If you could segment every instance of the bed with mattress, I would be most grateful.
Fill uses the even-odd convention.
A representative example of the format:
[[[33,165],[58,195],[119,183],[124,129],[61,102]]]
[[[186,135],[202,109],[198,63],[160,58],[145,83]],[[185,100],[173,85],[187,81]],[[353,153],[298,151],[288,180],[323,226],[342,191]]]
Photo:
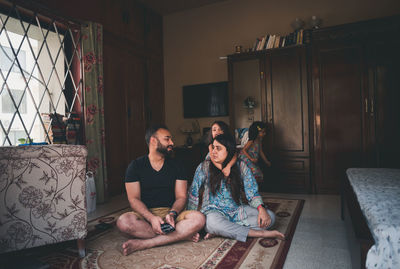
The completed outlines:
[[[376,168],[351,168],[346,171],[347,177],[343,190],[342,197],[343,204],[342,209],[347,212],[347,221],[352,221],[350,226],[353,230],[353,237],[358,245],[358,255],[353,262],[353,267],[358,268],[400,268],[400,169]]]

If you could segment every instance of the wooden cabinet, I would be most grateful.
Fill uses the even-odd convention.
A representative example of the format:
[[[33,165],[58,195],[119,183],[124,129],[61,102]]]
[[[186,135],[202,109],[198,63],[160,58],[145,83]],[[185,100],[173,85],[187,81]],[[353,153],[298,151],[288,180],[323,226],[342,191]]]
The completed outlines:
[[[363,136],[365,123],[364,105],[363,101],[366,96],[362,63],[362,52],[360,47],[356,45],[344,46],[330,42],[329,45],[323,46],[314,45],[314,71],[320,71],[313,73],[315,114],[315,128],[316,132],[315,149],[315,164],[316,188],[318,193],[339,193],[340,179],[344,177],[346,168],[353,167],[360,167],[363,162],[363,154],[365,147]]]
[[[134,1],[121,0],[112,2],[105,0],[104,9],[110,12],[105,12],[104,41],[104,83],[107,90],[104,92],[105,106],[106,151],[108,175],[108,192],[110,196],[121,194],[125,191],[124,182],[125,172],[128,165],[132,160],[147,153],[147,146],[144,138],[146,128],[152,123],[164,123],[164,99],[162,45],[162,17],[156,14]]]
[[[271,159],[273,163],[271,178],[266,178],[266,182],[268,182],[278,190],[282,191],[311,192],[310,177],[309,118],[307,64],[305,47],[293,47],[270,52],[266,54],[265,69],[265,83],[266,111],[264,119],[269,123],[271,129],[264,150]]]
[[[264,174],[265,185],[262,190],[270,191],[311,192],[310,175],[309,110],[308,93],[307,48],[303,46],[269,50],[251,55],[245,54],[229,56],[229,75],[232,99],[232,117],[231,122],[234,128],[249,126],[237,126],[243,122],[236,119],[242,100],[237,96],[245,96],[256,89],[256,100],[259,104],[260,112],[254,115],[254,120],[262,120],[268,124],[267,135],[263,143],[265,153],[272,162],[272,167],[267,169]]]
[[[270,127],[264,142],[264,149],[274,166],[266,170],[266,190],[293,191],[336,194],[340,192],[346,169],[352,167],[377,167],[400,168],[400,90],[400,15],[386,18],[331,27],[313,31],[311,44],[257,52],[230,55],[228,63],[232,113],[230,124],[235,128],[244,122],[240,118],[240,106],[236,91],[242,91],[241,99],[249,92],[259,92],[260,108],[259,115]]]
[[[369,150],[369,154],[370,158],[368,164],[379,167],[400,168],[400,89],[400,49],[400,39],[393,40],[391,36],[386,36],[392,39],[384,42],[375,42],[367,47],[368,87],[369,101],[368,116],[370,119],[369,132],[369,143],[373,145]],[[396,31],[399,35],[400,30]]]
[[[316,192],[321,193],[338,193],[345,175],[345,169],[352,167],[399,167],[400,108],[397,104],[399,100],[400,71],[399,64],[400,57],[399,48],[400,21],[398,17],[384,19],[338,26],[314,31],[312,47],[313,53],[313,65],[312,69],[315,137],[314,141],[315,157],[315,176]]]

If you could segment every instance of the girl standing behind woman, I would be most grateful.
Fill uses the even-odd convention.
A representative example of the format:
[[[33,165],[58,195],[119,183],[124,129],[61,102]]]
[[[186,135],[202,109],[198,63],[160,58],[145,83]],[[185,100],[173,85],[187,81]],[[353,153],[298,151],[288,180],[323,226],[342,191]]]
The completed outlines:
[[[216,121],[211,125],[211,129],[208,136],[208,141],[209,145],[208,146],[209,152],[206,157],[205,160],[210,160],[210,155],[213,149],[212,144],[213,139],[218,135],[223,134],[229,135],[233,138],[230,131],[229,127],[225,122],[221,121]],[[221,170],[225,177],[229,176],[232,166],[236,163],[237,159],[237,153],[235,153],[231,161]]]
[[[255,121],[257,122],[253,122],[249,128],[249,140],[243,148],[239,155],[239,159],[243,160],[248,166],[251,170],[258,183],[263,182],[263,174],[260,168],[257,163],[260,156],[269,168],[271,166],[271,162],[267,158],[262,150],[262,140],[266,133],[266,124],[260,121]]]

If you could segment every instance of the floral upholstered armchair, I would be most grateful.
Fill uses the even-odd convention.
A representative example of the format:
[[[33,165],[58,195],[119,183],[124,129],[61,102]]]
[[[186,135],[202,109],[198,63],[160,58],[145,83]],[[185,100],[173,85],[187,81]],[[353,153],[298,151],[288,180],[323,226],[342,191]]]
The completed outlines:
[[[85,187],[86,159],[87,151],[85,146],[73,145],[44,145],[37,146],[0,147],[0,253],[7,252],[70,240],[78,239],[78,246],[80,255],[84,255],[84,239],[87,233],[87,221]]]

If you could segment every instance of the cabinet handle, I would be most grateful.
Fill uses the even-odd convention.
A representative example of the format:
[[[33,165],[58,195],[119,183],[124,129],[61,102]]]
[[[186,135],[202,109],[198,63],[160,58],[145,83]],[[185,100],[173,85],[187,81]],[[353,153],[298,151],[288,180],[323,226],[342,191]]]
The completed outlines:
[[[129,106],[127,109],[127,116],[129,120],[131,117],[131,109]]]
[[[371,117],[374,113],[374,99],[371,98],[370,105],[370,109]]]
[[[264,72],[262,71],[261,70],[260,75],[261,80],[265,79],[264,78]]]
[[[266,104],[264,104],[263,107],[263,115],[262,115],[264,120],[268,119],[267,111],[266,106]]]
[[[272,123],[272,113],[271,104],[268,104],[268,114],[269,122]]]
[[[365,98],[365,113],[368,113],[368,98]]]

